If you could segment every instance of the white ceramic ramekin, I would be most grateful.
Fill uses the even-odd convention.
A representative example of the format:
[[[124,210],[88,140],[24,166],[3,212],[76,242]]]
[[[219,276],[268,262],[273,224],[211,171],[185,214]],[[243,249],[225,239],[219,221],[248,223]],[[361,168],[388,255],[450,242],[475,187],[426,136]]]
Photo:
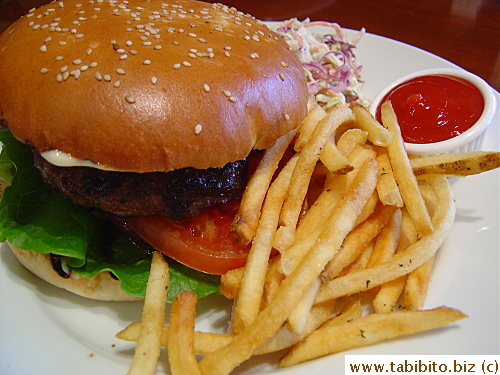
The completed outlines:
[[[480,150],[488,126],[492,123],[497,105],[494,91],[484,80],[477,76],[464,70],[451,68],[437,68],[418,71],[404,76],[393,82],[376,95],[370,106],[370,113],[375,114],[378,107],[385,96],[395,87],[411,79],[428,75],[446,75],[453,76],[464,79],[475,85],[479,89],[483,96],[484,100],[484,109],[482,114],[476,123],[471,128],[459,135],[448,140],[432,143],[423,144],[409,143],[405,143],[405,148],[409,154],[420,155],[428,155],[446,153],[464,152]]]

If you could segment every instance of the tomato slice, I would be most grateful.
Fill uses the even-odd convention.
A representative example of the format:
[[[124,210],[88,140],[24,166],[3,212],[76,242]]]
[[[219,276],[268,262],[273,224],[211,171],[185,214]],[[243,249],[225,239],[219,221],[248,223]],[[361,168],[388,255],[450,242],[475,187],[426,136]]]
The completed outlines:
[[[189,267],[209,274],[222,275],[228,271],[245,265],[250,246],[244,246],[237,243],[230,231],[231,224],[240,202],[236,200],[211,208],[200,216],[190,219],[174,221],[162,216],[135,217],[124,219],[125,225],[156,249],[179,262]]]

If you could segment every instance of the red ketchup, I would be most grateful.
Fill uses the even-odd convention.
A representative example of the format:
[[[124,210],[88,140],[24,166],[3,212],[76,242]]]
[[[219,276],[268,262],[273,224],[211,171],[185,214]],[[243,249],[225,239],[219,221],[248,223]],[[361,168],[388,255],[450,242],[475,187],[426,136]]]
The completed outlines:
[[[416,143],[421,144],[438,142],[450,139],[466,131],[477,122],[484,109],[484,99],[478,88],[469,82],[463,79],[446,75],[428,75],[409,80],[397,86],[386,95],[381,103],[390,100],[398,119],[404,141],[408,143]],[[377,111],[377,117],[380,121],[380,106]]]

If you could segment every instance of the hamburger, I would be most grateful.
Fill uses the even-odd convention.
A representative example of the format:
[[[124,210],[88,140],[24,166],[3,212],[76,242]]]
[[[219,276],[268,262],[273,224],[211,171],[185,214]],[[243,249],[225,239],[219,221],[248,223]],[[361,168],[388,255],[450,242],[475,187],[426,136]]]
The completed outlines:
[[[131,300],[144,295],[152,250],[158,250],[175,259],[171,263],[171,296],[184,288],[194,290],[201,296],[217,291],[217,275],[243,265],[248,248],[236,242],[229,232],[229,223],[252,169],[262,150],[272,147],[279,138],[297,127],[307,112],[308,91],[302,64],[283,39],[249,15],[224,5],[187,0],[122,0],[64,0],[56,1],[31,11],[16,22],[0,36],[0,113],[2,152],[1,177],[8,182],[0,204],[0,240],[7,242],[15,255],[26,268],[50,283],[80,295],[99,300]]]

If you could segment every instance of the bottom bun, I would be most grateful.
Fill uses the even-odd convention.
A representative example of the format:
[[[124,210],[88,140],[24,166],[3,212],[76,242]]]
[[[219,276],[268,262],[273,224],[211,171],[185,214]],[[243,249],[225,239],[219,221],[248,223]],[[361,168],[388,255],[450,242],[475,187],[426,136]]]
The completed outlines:
[[[44,254],[20,249],[9,243],[8,244],[14,254],[23,266],[42,279],[53,285],[67,290],[75,294],[95,300],[106,301],[137,301],[141,299],[124,292],[120,287],[121,282],[113,277],[108,271],[102,272],[91,278],[87,278],[79,275],[72,271],[69,278],[61,277],[54,269],[49,254]]]

